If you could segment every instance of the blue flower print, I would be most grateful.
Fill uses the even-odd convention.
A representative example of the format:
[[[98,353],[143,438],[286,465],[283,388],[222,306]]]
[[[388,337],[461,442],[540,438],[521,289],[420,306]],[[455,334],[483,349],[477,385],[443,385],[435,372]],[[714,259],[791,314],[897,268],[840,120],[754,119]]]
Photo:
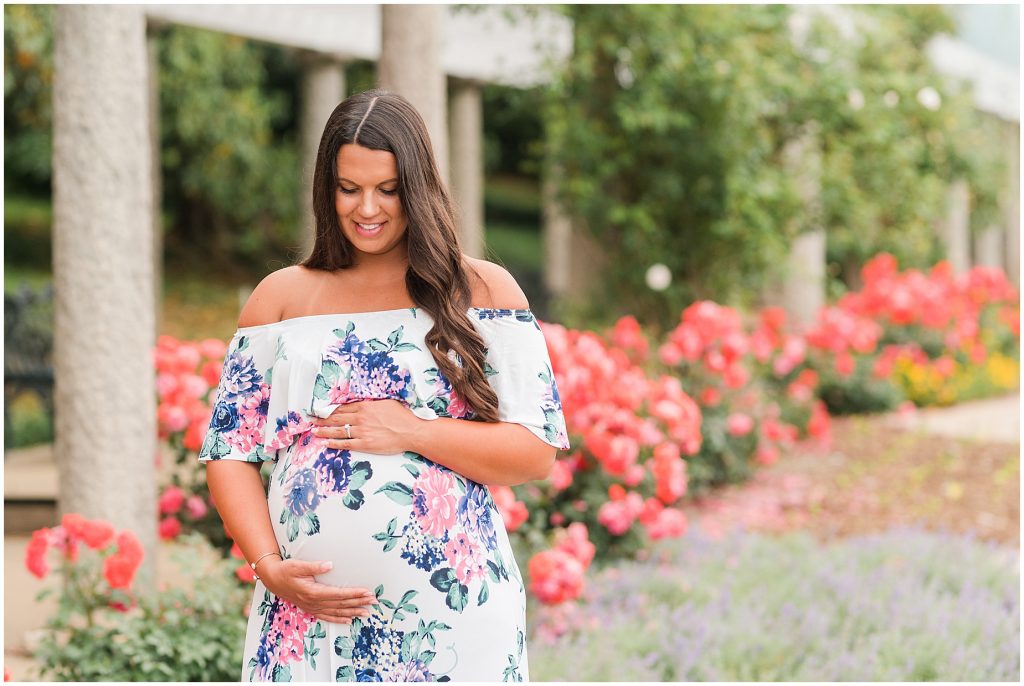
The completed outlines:
[[[488,490],[479,483],[466,479],[467,493],[460,499],[458,507],[458,516],[459,522],[469,535],[485,542],[487,549],[492,551],[497,545],[497,538],[491,514],[495,507]]]
[[[338,493],[344,493],[349,486],[351,475],[350,455],[349,451],[328,448],[323,451],[313,465],[317,471],[322,483],[328,490]]]
[[[316,474],[313,469],[306,468],[295,473],[291,481],[290,488],[288,492],[287,499],[290,513],[296,517],[300,517],[317,508],[320,498],[317,488]]]

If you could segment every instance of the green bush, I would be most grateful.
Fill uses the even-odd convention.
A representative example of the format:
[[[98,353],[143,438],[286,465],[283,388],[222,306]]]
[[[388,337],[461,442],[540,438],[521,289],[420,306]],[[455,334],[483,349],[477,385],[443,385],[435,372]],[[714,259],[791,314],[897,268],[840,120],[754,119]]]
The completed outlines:
[[[591,298],[615,316],[628,313],[667,326],[680,309],[699,298],[748,307],[779,277],[789,243],[799,232],[820,224],[827,230],[829,274],[855,289],[863,260],[882,251],[892,252],[907,266],[931,265],[942,251],[932,225],[945,214],[948,183],[961,177],[970,185],[972,228],[981,228],[997,217],[998,193],[1005,183],[1005,150],[1000,127],[974,110],[968,90],[939,75],[926,56],[925,45],[931,37],[954,26],[942,7],[847,7],[856,24],[857,40],[845,40],[837,28],[821,16],[808,24],[805,35],[794,37],[787,6],[623,5],[573,5],[565,9],[574,24],[574,52],[551,89],[545,118],[553,159],[563,172],[561,194],[567,209],[593,234],[610,259]],[[783,156],[788,144],[810,132],[821,159],[819,207],[805,207]],[[645,271],[654,262],[668,265],[675,278],[665,291],[653,292],[644,284]]]
[[[101,681],[238,681],[247,621],[241,612],[251,594],[251,587],[240,585],[233,571],[239,561],[228,558],[209,563],[210,547],[199,535],[181,538],[185,546],[176,557],[190,591],[178,586],[139,598],[139,606],[124,613],[109,608],[96,622],[84,623],[59,617],[52,621],[35,656],[40,662],[42,675],[53,680],[90,682]]]
[[[894,409],[906,399],[899,387],[888,378],[880,379],[873,376],[872,371],[875,361],[875,356],[856,356],[856,366],[853,374],[845,377],[836,373],[832,364],[809,365],[819,371],[820,379],[816,394],[825,402],[830,414],[835,416],[857,414],[886,412]]]

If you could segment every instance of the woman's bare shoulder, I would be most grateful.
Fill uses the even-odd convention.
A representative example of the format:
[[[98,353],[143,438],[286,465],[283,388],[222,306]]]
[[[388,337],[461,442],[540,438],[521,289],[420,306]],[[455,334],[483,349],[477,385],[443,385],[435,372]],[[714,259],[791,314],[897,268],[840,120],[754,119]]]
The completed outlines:
[[[464,262],[467,268],[472,296],[473,307],[509,309],[529,309],[529,304],[527,298],[516,280],[505,268],[492,262],[464,255]]]
[[[312,271],[300,265],[292,265],[272,272],[264,277],[251,293],[239,316],[238,327],[244,327],[275,323],[281,320],[288,294],[305,288],[315,276]]]

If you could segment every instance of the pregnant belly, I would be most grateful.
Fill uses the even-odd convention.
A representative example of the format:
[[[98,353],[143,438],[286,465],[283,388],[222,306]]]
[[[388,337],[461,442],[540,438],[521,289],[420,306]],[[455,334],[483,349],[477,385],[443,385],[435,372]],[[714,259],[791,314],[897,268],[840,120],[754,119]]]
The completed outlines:
[[[313,442],[307,446],[294,445],[275,467],[268,493],[268,503],[277,539],[289,558],[333,562],[333,570],[317,577],[321,582],[344,586],[364,586],[370,588],[412,576],[428,578],[438,569],[450,569],[452,579],[467,584],[487,576],[489,559],[500,575],[511,556],[503,522],[486,488],[442,466],[413,453],[379,455],[321,448]]]

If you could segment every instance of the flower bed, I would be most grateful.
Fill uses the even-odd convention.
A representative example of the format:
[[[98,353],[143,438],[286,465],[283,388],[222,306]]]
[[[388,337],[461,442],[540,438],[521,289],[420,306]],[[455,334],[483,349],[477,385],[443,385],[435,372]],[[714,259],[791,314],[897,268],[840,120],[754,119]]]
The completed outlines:
[[[679,325],[661,337],[649,336],[633,317],[624,317],[605,335],[543,323],[572,448],[558,459],[548,479],[515,487],[490,487],[491,496],[531,574],[530,588],[549,603],[560,603],[580,596],[586,569],[595,556],[600,560],[633,557],[659,539],[681,537],[689,524],[679,504],[717,486],[747,480],[758,465],[771,465],[798,441],[811,439],[826,447],[831,439],[830,412],[890,410],[908,398],[917,403],[941,402],[1015,387],[1019,346],[1018,295],[999,270],[978,267],[958,277],[942,262],[926,274],[914,270],[898,273],[893,256],[882,254],[865,264],[863,290],[822,309],[814,325],[801,329],[790,325],[782,309],[767,307],[745,320],[739,311],[708,301],[696,302],[681,313]],[[194,456],[212,413],[208,401],[223,364],[224,345],[221,341],[181,342],[163,335],[156,349],[161,433],[176,449],[181,470],[160,497],[161,535],[171,539],[183,531],[199,530],[227,553],[233,546],[214,509]]]
[[[738,533],[717,542],[692,533],[681,540],[660,543],[647,563],[623,562],[595,573],[584,595],[585,603],[533,608],[527,612],[533,621],[530,645],[531,679],[538,681],[1015,681],[1019,673],[1019,573],[1016,550],[981,544],[971,538],[925,533],[916,529],[902,529],[821,547],[804,533],[777,538]]]
[[[186,587],[162,588],[155,593],[141,594],[132,587],[144,554],[136,535],[128,529],[117,534],[109,522],[88,519],[73,513],[64,516],[59,526],[36,530],[26,550],[25,565],[39,579],[53,572],[61,575],[57,614],[49,619],[35,654],[43,676],[62,681],[237,681],[245,628],[244,614],[249,596],[232,574],[232,563],[223,560],[204,566],[199,563],[209,556],[210,543],[196,533],[184,540],[185,548],[177,558]],[[51,560],[59,560],[56,570],[50,568]]]

